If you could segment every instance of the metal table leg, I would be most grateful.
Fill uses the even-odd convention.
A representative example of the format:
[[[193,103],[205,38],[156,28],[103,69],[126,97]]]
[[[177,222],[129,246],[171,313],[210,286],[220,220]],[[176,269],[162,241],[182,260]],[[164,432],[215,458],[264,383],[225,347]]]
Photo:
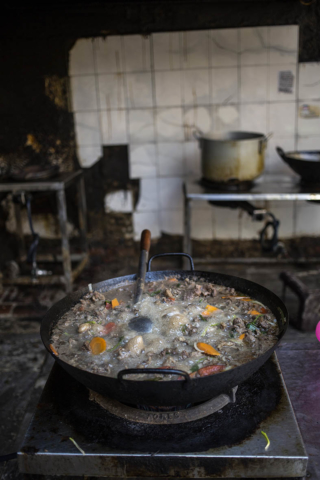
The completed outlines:
[[[87,217],[85,189],[84,179],[82,175],[79,180],[77,185],[78,191],[78,205],[79,223],[80,233],[83,252],[87,252]]]
[[[60,227],[61,235],[62,253],[62,257],[64,273],[65,278],[66,282],[66,289],[67,293],[72,292],[72,272],[71,261],[70,248],[67,230],[67,213],[66,204],[65,189],[57,190],[57,198],[58,212]]]
[[[23,233],[21,215],[21,206],[19,203],[13,202],[14,207],[14,211],[16,223],[18,238],[19,261],[24,261],[26,256],[24,237]]]

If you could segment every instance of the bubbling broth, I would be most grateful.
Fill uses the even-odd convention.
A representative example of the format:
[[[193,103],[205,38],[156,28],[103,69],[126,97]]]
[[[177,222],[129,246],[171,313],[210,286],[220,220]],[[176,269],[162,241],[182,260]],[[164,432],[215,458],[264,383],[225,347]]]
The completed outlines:
[[[114,289],[102,293],[97,291],[87,294],[59,320],[53,329],[51,337],[51,349],[59,358],[72,365],[90,372],[107,376],[116,377],[119,371],[131,368],[154,368],[167,369],[172,368],[186,371],[193,377],[212,375],[241,365],[261,355],[277,342],[279,331],[277,321],[272,312],[263,304],[231,288],[206,282],[203,278],[193,277],[185,279],[178,276],[144,284],[145,289],[140,302],[134,305],[133,300],[135,284],[123,284]],[[131,319],[139,316],[146,316],[152,321],[152,329],[150,333],[137,333],[128,326]],[[130,375],[131,380],[175,380],[179,378],[175,375],[147,374]]]

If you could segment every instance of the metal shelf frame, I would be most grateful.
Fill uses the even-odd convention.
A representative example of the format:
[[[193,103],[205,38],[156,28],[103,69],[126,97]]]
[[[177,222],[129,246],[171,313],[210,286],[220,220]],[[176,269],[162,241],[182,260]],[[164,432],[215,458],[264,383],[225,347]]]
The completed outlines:
[[[308,186],[300,184],[299,177],[277,174],[278,175],[264,174],[254,182],[252,188],[245,190],[214,190],[202,185],[200,179],[190,179],[185,182],[183,187],[184,199],[184,228],[183,251],[192,255],[191,228],[191,217],[192,203],[194,200],[201,201],[260,201],[264,200],[273,201],[315,201],[320,202],[320,185],[314,186]]]

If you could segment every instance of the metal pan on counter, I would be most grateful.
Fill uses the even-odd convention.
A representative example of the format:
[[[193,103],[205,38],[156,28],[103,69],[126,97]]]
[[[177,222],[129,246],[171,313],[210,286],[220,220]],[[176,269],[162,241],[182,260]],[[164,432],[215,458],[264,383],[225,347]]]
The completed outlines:
[[[232,388],[246,380],[266,362],[276,348],[286,331],[288,324],[288,312],[282,301],[271,291],[251,281],[233,276],[210,272],[196,271],[191,257],[183,253],[156,254],[149,259],[145,282],[147,283],[163,279],[169,276],[178,276],[182,279],[191,278],[196,281],[202,278],[211,283],[233,288],[252,298],[261,302],[270,309],[277,320],[279,330],[278,341],[266,352],[254,359],[242,365],[226,371],[209,376],[197,378],[191,378],[187,372],[179,370],[147,369],[149,368],[125,370],[120,371],[117,378],[100,375],[72,366],[53,354],[50,348],[52,330],[60,318],[80,300],[83,296],[89,292],[89,287],[68,295],[53,306],[43,318],[41,326],[41,338],[46,348],[56,361],[60,365],[75,379],[90,389],[103,395],[111,397],[127,404],[161,406],[183,405],[205,401],[223,393],[228,393]],[[190,270],[185,271],[181,270],[151,271],[151,263],[155,257],[172,256],[187,256],[190,261]],[[113,289],[124,282],[136,282],[136,275],[129,275],[106,280],[92,286],[94,290],[104,292]],[[177,375],[177,380],[155,382],[146,380],[130,380],[130,374],[136,373],[170,375]]]
[[[276,147],[277,152],[282,159],[293,171],[299,175],[304,182],[313,184],[320,183],[320,151],[296,151],[284,152],[282,148]]]

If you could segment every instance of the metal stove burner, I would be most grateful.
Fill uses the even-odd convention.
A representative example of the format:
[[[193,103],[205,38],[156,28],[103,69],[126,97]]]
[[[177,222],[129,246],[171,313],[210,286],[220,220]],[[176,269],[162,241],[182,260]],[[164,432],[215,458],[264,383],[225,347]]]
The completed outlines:
[[[220,410],[229,403],[234,403],[236,398],[235,395],[238,387],[234,387],[230,393],[231,394],[222,394],[208,401],[186,409],[171,411],[146,411],[123,404],[114,399],[108,398],[90,390],[90,400],[94,401],[109,412],[117,416],[130,421],[141,423],[159,425],[177,424],[191,422],[208,416]]]
[[[236,192],[241,192],[248,191],[252,189],[254,185],[254,181],[239,181],[224,183],[225,182],[218,183],[220,182],[214,182],[203,178],[200,180],[200,184],[209,189],[214,190]]]

